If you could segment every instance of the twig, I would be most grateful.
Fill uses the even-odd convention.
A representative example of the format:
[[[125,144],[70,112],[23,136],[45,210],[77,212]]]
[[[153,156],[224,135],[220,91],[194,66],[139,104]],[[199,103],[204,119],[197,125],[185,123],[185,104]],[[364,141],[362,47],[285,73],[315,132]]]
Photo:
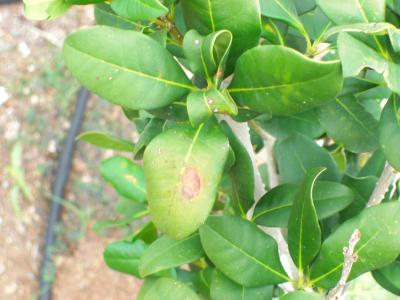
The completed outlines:
[[[355,247],[361,238],[361,233],[359,229],[356,229],[351,236],[348,247],[343,248],[344,262],[341,277],[337,285],[329,292],[327,296],[327,300],[338,300],[342,297],[346,284],[348,278],[351,272],[353,264],[357,261],[358,257],[357,253],[354,252]]]
[[[251,143],[249,131],[250,129],[247,123],[238,123],[227,117],[220,117],[223,119],[229,124],[233,131],[243,144],[248,152],[253,164],[255,183],[255,203],[252,208],[248,211],[247,218],[251,219],[253,215],[255,205],[264,194],[265,193],[265,189],[256,161],[256,157]],[[261,229],[275,239],[277,243],[280,260],[287,274],[294,280],[298,271],[289,253],[288,246],[283,236],[282,230],[278,228],[271,228],[261,227]],[[272,154],[272,148],[275,141],[273,138],[268,136],[268,139],[264,141],[267,149],[262,149],[265,153],[267,162],[271,169],[269,169],[271,181],[270,182],[270,187],[278,186],[278,176],[275,167],[275,163]],[[295,289],[292,283],[288,282],[279,286],[283,289],[288,292],[295,290]],[[262,137],[265,139],[267,138],[265,131]]]
[[[269,188],[271,189],[275,187],[279,184],[279,177],[278,172],[276,168],[276,164],[275,160],[273,156],[273,148],[276,141],[276,138],[272,136],[261,128],[255,122],[251,121],[250,124],[253,129],[256,130],[259,135],[260,135],[264,142],[264,146],[265,146],[263,154],[265,155],[265,161],[267,165],[269,178]]]
[[[398,172],[391,167],[387,162],[386,164],[383,171],[381,176],[378,181],[374,190],[372,193],[370,198],[367,204],[367,207],[369,207],[380,204],[382,201],[384,197],[390,186],[394,183],[397,176]]]

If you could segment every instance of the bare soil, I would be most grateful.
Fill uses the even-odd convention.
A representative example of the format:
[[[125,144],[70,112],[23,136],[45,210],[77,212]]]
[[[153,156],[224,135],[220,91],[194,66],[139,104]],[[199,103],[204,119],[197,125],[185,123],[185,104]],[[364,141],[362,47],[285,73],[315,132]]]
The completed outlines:
[[[37,298],[42,246],[49,205],[49,198],[58,156],[65,136],[69,127],[69,119],[74,107],[75,95],[79,86],[63,65],[60,47],[67,34],[81,27],[93,24],[93,10],[90,6],[74,8],[63,17],[52,22],[32,22],[22,17],[22,4],[0,5],[0,299],[11,300],[33,299]],[[115,193],[101,180],[98,170],[99,162],[114,153],[110,151],[101,151],[79,142],[73,162],[73,167],[63,205],[62,222],[59,226],[60,238],[55,249],[57,272],[53,293],[55,300],[135,299],[140,283],[131,277],[113,272],[106,267],[102,259],[102,252],[107,242],[120,238],[120,232],[112,232],[105,236],[98,236],[90,229],[96,220],[114,217],[112,211],[116,201]],[[128,139],[135,139],[134,127],[124,117],[119,109],[94,96],[90,100],[82,130],[104,130]],[[29,201],[21,192],[19,184],[7,169],[11,163],[11,153],[17,143],[21,144],[23,149],[20,161],[27,187],[33,196]],[[11,202],[14,191],[19,189],[19,195],[15,197],[20,205],[20,215],[15,211]]]

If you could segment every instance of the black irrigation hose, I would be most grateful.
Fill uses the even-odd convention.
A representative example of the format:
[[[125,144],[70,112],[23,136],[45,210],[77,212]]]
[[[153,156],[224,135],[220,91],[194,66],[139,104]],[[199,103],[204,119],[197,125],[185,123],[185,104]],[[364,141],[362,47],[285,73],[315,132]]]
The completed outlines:
[[[48,300],[52,299],[52,285],[55,277],[55,269],[52,258],[52,254],[57,236],[55,229],[55,227],[59,221],[61,209],[60,199],[63,199],[65,187],[68,180],[71,167],[71,161],[73,156],[75,145],[75,139],[79,132],[88,100],[90,95],[89,91],[82,87],[78,92],[75,110],[71,118],[71,122],[68,134],[58,164],[55,180],[52,191],[51,207],[48,218],[48,222],[41,269],[40,279],[39,300]]]

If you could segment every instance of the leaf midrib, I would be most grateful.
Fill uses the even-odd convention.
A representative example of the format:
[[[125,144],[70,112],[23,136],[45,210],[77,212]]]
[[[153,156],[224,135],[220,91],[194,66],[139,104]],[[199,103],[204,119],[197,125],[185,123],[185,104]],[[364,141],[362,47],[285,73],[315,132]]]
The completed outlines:
[[[260,91],[276,89],[280,88],[284,88],[292,86],[300,85],[302,84],[309,83],[320,80],[331,75],[332,75],[333,71],[333,70],[320,77],[302,81],[296,82],[287,83],[278,85],[266,86],[254,87],[234,88],[228,88],[229,93],[245,92],[249,92]]]
[[[291,281],[291,279],[285,275],[274,269],[268,265],[259,260],[255,257],[251,256],[251,255],[240,248],[232,242],[210,227],[210,226],[206,224],[202,226],[205,226],[216,235],[218,236],[229,244],[235,249],[241,253],[245,256],[257,263],[259,265],[263,267],[270,272],[279,277],[288,281]]]
[[[161,256],[161,257],[170,250],[175,247],[180,245],[185,242],[191,239],[197,237],[195,236],[199,236],[198,232],[197,234],[195,234],[186,238],[187,239],[180,240],[176,243],[169,246],[170,247],[165,248],[150,260],[148,261],[147,265],[150,265]],[[151,273],[145,272],[144,271],[143,275],[146,276],[150,274]]]
[[[373,132],[363,124],[363,122],[359,119],[357,117],[351,110],[351,109],[347,107],[345,103],[344,103],[338,98],[336,98],[335,101],[341,106],[343,110],[345,110],[349,116],[353,118],[356,122],[357,123],[363,128],[370,134],[373,135]]]
[[[66,42],[65,47],[69,48],[73,51],[80,53],[89,57],[93,60],[112,66],[114,68],[119,68],[119,69],[128,73],[132,73],[141,77],[153,80],[168,85],[174,86],[193,91],[197,91],[198,89],[196,87],[181,83],[175,81],[169,80],[151,75],[132,69],[127,68],[123,66],[107,61],[84,51],[73,46],[67,43]]]

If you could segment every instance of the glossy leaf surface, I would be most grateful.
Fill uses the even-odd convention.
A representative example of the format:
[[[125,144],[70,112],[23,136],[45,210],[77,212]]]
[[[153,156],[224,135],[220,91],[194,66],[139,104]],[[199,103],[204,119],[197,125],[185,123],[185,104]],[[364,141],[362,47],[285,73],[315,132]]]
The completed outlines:
[[[112,269],[121,272],[133,275],[136,277],[140,277],[138,268],[139,260],[141,256],[144,252],[146,248],[146,244],[139,240],[133,242],[121,241],[108,244],[103,254],[104,259],[107,265]]]
[[[129,199],[137,201],[142,202],[146,201],[146,191],[144,173],[141,167],[135,164],[130,160],[123,157],[116,156],[109,159],[102,161],[100,168],[100,172],[103,178],[113,186],[119,194]]]
[[[213,300],[227,300],[225,299],[234,300],[244,300],[248,299],[257,300],[272,300],[273,290],[273,286],[267,286],[248,288],[239,285],[222,274],[221,272],[215,271],[212,281],[211,286],[211,296]]]
[[[382,114],[379,126],[379,140],[385,156],[388,161],[396,170],[400,171],[400,108],[399,104],[400,102],[398,96],[392,96],[387,103],[382,113]]]
[[[384,266],[394,261],[400,253],[400,239],[397,238],[400,233],[400,228],[398,224],[400,220],[400,202],[391,202],[382,204],[366,209],[356,217],[345,222],[323,242],[320,253],[312,267],[311,274],[311,281],[317,286],[328,288],[334,286],[339,279],[343,264],[343,256],[342,251],[343,247],[347,246],[349,239],[354,230],[359,229],[361,233],[361,239],[356,246],[355,252],[358,256],[358,260],[353,265],[350,276],[350,280],[364,273]]]
[[[110,149],[118,151],[126,151],[131,152],[135,149],[135,145],[129,141],[115,137],[107,133],[102,132],[98,131],[90,131],[81,134],[76,138],[78,139],[102,148]]]
[[[112,0],[111,5],[112,9],[119,15],[128,19],[136,21],[146,21],[151,19],[155,19],[166,14],[169,10],[158,0]]]
[[[249,222],[238,217],[220,217],[212,216],[207,221],[200,229],[200,236],[203,247],[208,257],[222,273],[237,283],[246,287],[251,287],[275,284],[290,280],[285,273],[279,259],[277,245],[274,239],[260,230],[257,226]],[[240,265],[240,272],[237,271]]]
[[[299,189],[299,186],[295,184],[283,184],[271,190],[261,198],[256,206],[253,221],[258,224],[269,227],[287,227],[291,209]],[[331,216],[348,206],[354,199],[354,194],[352,190],[344,185],[339,183],[333,182],[318,181],[315,185],[313,196],[314,203],[318,217],[320,220]]]
[[[196,29],[200,34],[204,35],[224,29],[229,30],[233,36],[233,40],[230,57],[228,62],[230,73],[232,70],[233,62],[245,51],[257,45],[261,31],[261,22],[259,2],[256,0],[215,0],[211,1],[207,0],[181,0],[186,25],[190,29]]]
[[[378,136],[378,123],[372,115],[364,109],[362,105],[358,103],[356,99],[352,97],[345,97],[341,98],[337,98],[328,104],[318,109],[318,114],[319,120],[329,136],[333,138],[337,143],[342,145],[348,150],[356,153],[367,152],[371,152],[375,150],[379,147]]]
[[[184,97],[189,91],[194,89],[182,70],[173,58],[171,54],[154,40],[140,33],[102,26],[81,30],[70,35],[64,43],[64,58],[68,67],[77,79],[90,90],[113,103],[132,109],[153,109],[165,106]]]
[[[300,186],[294,202],[293,202],[288,224],[288,244],[290,254],[300,271],[307,267],[318,253],[321,243],[321,230],[319,225],[317,213],[315,208],[313,195],[314,193],[315,182],[320,174],[325,170],[322,168],[311,169]]]
[[[342,81],[341,68],[339,62],[318,62],[309,59],[293,49],[280,46],[260,46],[246,52],[238,61],[235,71],[235,75],[229,90],[233,98],[240,104],[261,113],[284,114],[290,114],[299,113],[321,105],[332,99],[339,93],[342,86]]]
[[[319,146],[312,140],[301,135],[297,134],[289,137],[279,142],[275,146],[274,151],[278,166],[280,176],[282,183],[299,183],[304,177],[308,170],[317,167],[325,167],[328,169],[321,176],[321,180],[332,181],[339,181],[340,176],[338,168],[329,152],[325,149]]]
[[[152,244],[150,246],[144,253],[140,260],[139,266],[140,274],[144,277],[166,269],[177,267],[187,263],[189,263],[200,258],[204,255],[198,233],[184,239],[177,241],[164,236],[160,238]]]
[[[144,295],[142,299],[145,300],[153,300],[157,299],[172,300],[200,300],[199,296],[191,289],[183,283],[174,280],[170,278],[160,278],[154,283]]]

